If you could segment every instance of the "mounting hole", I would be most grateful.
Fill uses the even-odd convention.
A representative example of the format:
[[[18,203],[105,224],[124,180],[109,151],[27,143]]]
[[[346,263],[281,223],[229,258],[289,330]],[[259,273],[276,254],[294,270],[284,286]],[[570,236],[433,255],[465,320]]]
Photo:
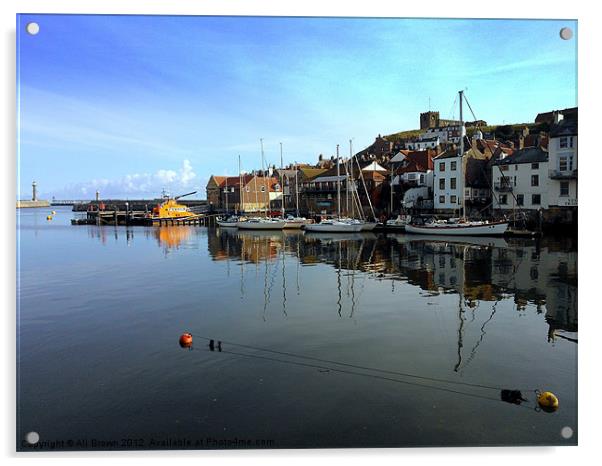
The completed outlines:
[[[573,435],[573,429],[570,427],[566,426],[561,429],[561,436],[565,439],[570,439]]]
[[[565,40],[569,40],[572,38],[573,34],[572,30],[571,29],[567,27],[563,27],[560,31],[560,35],[561,39]]]
[[[25,439],[30,445],[34,445],[38,443],[40,439],[40,437],[38,433],[34,431],[33,431],[26,434]]]
[[[37,35],[39,32],[40,28],[38,23],[34,22],[31,22],[26,25],[26,30],[28,34],[33,35]]]

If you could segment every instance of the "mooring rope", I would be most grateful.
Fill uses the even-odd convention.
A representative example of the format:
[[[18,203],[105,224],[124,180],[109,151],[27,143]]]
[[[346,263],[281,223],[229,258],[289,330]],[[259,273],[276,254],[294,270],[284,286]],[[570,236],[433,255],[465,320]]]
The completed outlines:
[[[507,387],[457,381],[425,376],[403,372],[377,368],[325,359],[304,355],[295,354],[290,352],[275,350],[264,348],[201,336],[193,334],[194,338],[201,338],[210,341],[219,342],[233,346],[285,356],[314,361],[327,364],[334,364],[340,366],[392,375],[422,380],[476,388],[500,391]],[[250,355],[242,353],[235,353],[223,350],[221,352],[228,352],[232,354],[237,354],[245,356],[252,356],[264,359],[273,359],[265,356],[254,355]],[[316,368],[327,369],[337,372],[345,372],[344,370],[321,366],[315,366]],[[516,389],[527,392],[539,390],[536,388],[527,388],[525,389]],[[282,362],[289,362],[302,365],[298,362],[275,359],[274,360]],[[436,387],[427,385],[419,384],[421,386],[436,388]],[[309,364],[303,363],[304,366],[315,367]],[[399,382],[410,383],[394,379],[390,379]],[[368,376],[374,376],[369,374],[361,374]],[[383,378],[387,381],[389,378]],[[378,378],[384,377],[380,376]]]

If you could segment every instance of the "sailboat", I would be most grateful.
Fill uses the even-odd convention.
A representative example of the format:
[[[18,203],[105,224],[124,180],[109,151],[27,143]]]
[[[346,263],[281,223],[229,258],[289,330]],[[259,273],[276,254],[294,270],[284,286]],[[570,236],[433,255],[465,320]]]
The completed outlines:
[[[280,181],[282,192],[281,215],[281,219],[285,220],[284,229],[301,229],[310,221],[304,217],[299,217],[298,192],[298,180],[297,167],[295,167],[296,207],[296,216],[290,215],[285,215],[285,192],[284,194],[285,187],[283,171],[283,150],[282,143],[280,143],[280,162],[281,174]]]
[[[221,216],[216,218],[217,225],[221,228],[237,228],[240,220],[238,215],[232,215],[223,217]],[[239,194],[241,198],[240,200],[239,209],[242,204],[242,181],[240,167],[240,154],[239,157]],[[225,184],[226,212],[228,212],[228,182],[228,177],[225,178]]]
[[[375,213],[367,187],[366,183],[364,179],[362,170],[356,155],[351,156],[355,160],[358,167],[360,179],[366,195],[368,202],[373,218],[375,218]],[[361,231],[372,231],[379,225],[375,222],[371,222],[367,221],[362,218],[362,220],[360,220],[362,227]],[[351,139],[350,142],[350,151],[352,154],[351,143]],[[359,201],[359,194],[358,196],[358,204],[362,205]],[[362,213],[360,208],[360,210],[360,216]],[[354,191],[356,195],[358,194]]]
[[[312,232],[357,232],[362,231],[363,225],[361,221],[353,219],[343,218],[341,216],[341,204],[340,181],[340,167],[339,146],[337,143],[337,154],[336,158],[337,176],[337,217],[334,219],[325,219],[318,223],[305,225],[305,230]]]
[[[282,219],[272,218],[268,216],[268,211],[271,211],[271,205],[269,195],[270,188],[266,178],[266,173],[264,159],[263,139],[260,139],[261,146],[262,168],[264,171],[263,175],[265,190],[267,197],[267,201],[265,211],[265,217],[257,217],[251,218],[246,221],[239,221],[237,225],[239,229],[256,230],[282,230],[286,222]],[[256,197],[257,195],[257,183],[255,177],[255,185]]]
[[[497,236],[502,235],[507,231],[509,223],[506,221],[470,221],[465,217],[466,213],[465,196],[462,196],[463,204],[463,217],[459,219],[441,220],[435,220],[421,225],[415,224],[407,224],[404,232],[417,234],[438,235],[465,236]],[[460,127],[464,125],[462,108],[464,96],[462,89],[459,93]],[[464,136],[461,130],[460,142],[460,155],[464,156]]]

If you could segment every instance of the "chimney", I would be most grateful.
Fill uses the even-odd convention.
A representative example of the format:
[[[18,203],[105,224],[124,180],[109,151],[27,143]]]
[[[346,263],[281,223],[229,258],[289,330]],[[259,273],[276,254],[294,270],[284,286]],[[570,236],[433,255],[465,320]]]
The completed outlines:
[[[37,185],[35,181],[33,181],[32,184],[32,201],[37,201]]]
[[[554,123],[557,124],[564,119],[564,115],[559,111],[555,111],[557,112],[554,112]]]

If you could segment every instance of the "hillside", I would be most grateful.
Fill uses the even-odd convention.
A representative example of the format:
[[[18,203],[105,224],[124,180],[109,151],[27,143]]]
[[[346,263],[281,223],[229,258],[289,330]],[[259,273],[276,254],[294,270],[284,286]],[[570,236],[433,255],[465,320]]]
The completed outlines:
[[[490,125],[478,128],[484,133],[495,133],[497,138],[508,139],[520,132],[526,127],[528,128],[530,133],[538,133],[541,131],[547,131],[547,128],[545,124],[525,123],[514,123],[516,124],[500,125]],[[411,130],[402,131],[388,135],[385,135],[384,138],[392,142],[396,142],[413,138],[419,138],[417,137],[426,130],[415,129]],[[469,137],[473,135],[477,128],[475,127],[467,128],[467,134]]]

